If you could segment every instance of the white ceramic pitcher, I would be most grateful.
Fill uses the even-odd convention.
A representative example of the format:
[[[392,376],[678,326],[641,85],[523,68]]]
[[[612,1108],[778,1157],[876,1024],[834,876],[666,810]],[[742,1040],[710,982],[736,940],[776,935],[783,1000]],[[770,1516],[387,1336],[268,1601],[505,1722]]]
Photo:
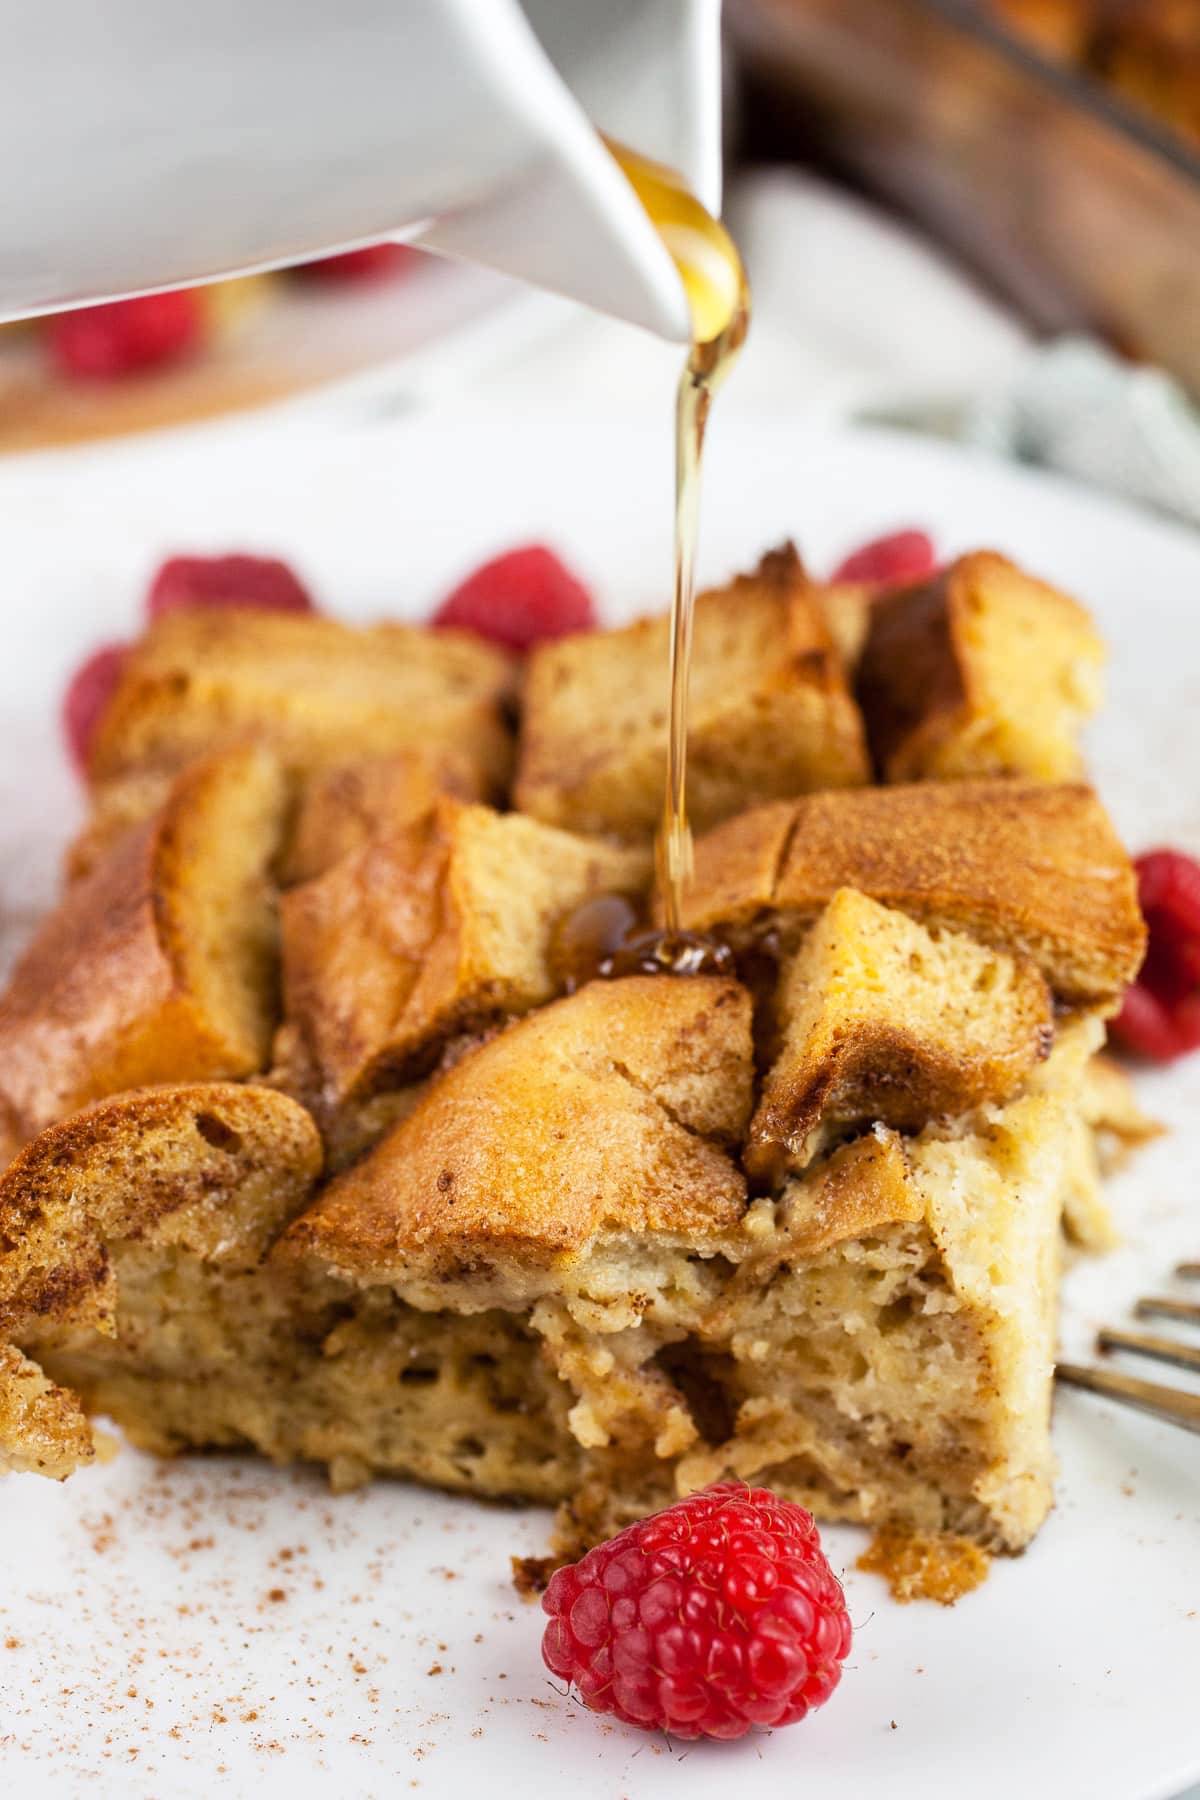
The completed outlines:
[[[270,267],[392,236],[504,271],[671,337],[686,339],[689,317],[679,278],[634,195],[596,133],[601,130],[680,170],[713,212],[719,207],[719,0],[358,0],[0,0],[0,319]]]

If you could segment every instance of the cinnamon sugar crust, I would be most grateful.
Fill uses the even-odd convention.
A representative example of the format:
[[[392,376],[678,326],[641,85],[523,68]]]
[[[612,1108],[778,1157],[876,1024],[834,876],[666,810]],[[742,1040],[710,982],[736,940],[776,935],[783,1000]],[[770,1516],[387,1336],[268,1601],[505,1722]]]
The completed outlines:
[[[716,979],[635,978],[589,986],[519,1022],[454,1064],[364,1161],[336,1180],[279,1244],[276,1256],[312,1256],[362,1281],[475,1280],[489,1296],[584,1250],[600,1231],[715,1233],[735,1227],[745,1206],[745,1182],[730,1158],[750,1115],[752,1061],[749,996],[736,983]]]
[[[483,1495],[559,1504],[562,1554],[685,1491],[723,1477],[763,1481],[821,1515],[1018,1550],[1051,1504],[1049,1408],[1061,1229],[1098,1244],[1105,1227],[1094,1138],[1144,1129],[1110,1070],[1089,1081],[1102,1024],[1141,955],[1143,935],[1130,865],[1090,789],[1008,779],[823,791],[741,812],[701,839],[687,925],[731,940],[746,977],[646,975],[588,982],[559,999],[558,922],[597,893],[644,897],[661,786],[658,625],[570,640],[534,656],[524,750],[547,724],[536,693],[551,668],[573,694],[531,818],[478,803],[504,791],[513,662],[483,645],[429,633],[196,616],[147,634],[100,730],[89,869],[46,925],[0,1008],[0,1124],[12,1145],[61,1111],[0,1178],[0,1464],[62,1476],[94,1454],[89,1417],[105,1412],[147,1450],[227,1447],[324,1465],[336,1490],[389,1474]],[[790,547],[706,603],[693,763],[701,819],[736,811],[752,796],[865,779],[861,728],[821,606]],[[874,625],[877,600],[857,593],[836,613],[849,658]],[[633,847],[578,835],[595,818]]]
[[[0,1466],[63,1475],[95,1453],[78,1401],[48,1378],[21,1349],[76,1332],[113,1337],[121,1290],[114,1253],[125,1242],[155,1246],[166,1263],[179,1254],[237,1270],[254,1266],[288,1218],[306,1202],[323,1163],[319,1136],[310,1117],[288,1097],[262,1088],[203,1083],[117,1097],[44,1132],[15,1159],[0,1182]]]
[[[746,1152],[747,1168],[768,1173],[782,1165],[803,1166],[823,1134],[876,1121],[913,1131],[937,1117],[959,1115],[985,1103],[1011,1099],[1036,1064],[1048,1056],[1054,1035],[1051,995],[1035,966],[987,949],[958,932],[929,930],[850,889],[839,890],[781,973],[775,1000],[781,1048],[765,1077]]]
[[[697,841],[694,879],[684,898],[684,927],[727,938],[739,947],[772,930],[786,950],[796,947],[808,926],[841,887],[853,888],[926,924],[958,929],[999,950],[1027,957],[1039,967],[1053,991],[1063,1000],[1114,1008],[1140,965],[1146,941],[1132,866],[1095,792],[1083,784],[1052,785],[1011,780],[903,785],[812,795],[748,812]]]
[[[174,781],[161,812],[129,832],[87,878],[74,884],[34,937],[0,998],[0,1091],[16,1143],[98,1097],[152,1082],[249,1075],[267,1066],[275,1020],[276,926],[269,868],[283,832],[287,792],[278,762],[264,747],[249,743],[200,760]]]

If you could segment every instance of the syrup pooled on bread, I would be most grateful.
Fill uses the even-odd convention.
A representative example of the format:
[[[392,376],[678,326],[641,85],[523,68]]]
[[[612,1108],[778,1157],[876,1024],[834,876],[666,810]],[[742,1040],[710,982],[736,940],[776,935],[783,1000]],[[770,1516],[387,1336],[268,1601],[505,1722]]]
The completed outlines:
[[[693,340],[676,396],[676,445],[675,565],[671,623],[669,735],[664,813],[658,844],[658,865],[668,943],[655,952],[659,967],[671,965],[670,938],[679,932],[683,887],[691,872],[692,846],[686,807],[686,767],[689,678],[695,595],[694,566],[704,442],[712,397],[725,378],[744,342],[750,315],[750,291],[739,253],[725,228],[708,213],[675,172],[611,142],[608,146],[639,197],[681,276],[692,315]],[[681,938],[680,974],[698,972],[690,946]]]
[[[589,899],[559,920],[552,935],[548,961],[563,992],[570,995],[593,979],[617,979],[632,975],[727,975],[734,971],[734,956],[727,946],[703,934],[680,930],[661,930],[647,926],[635,903],[623,895],[609,894]]]

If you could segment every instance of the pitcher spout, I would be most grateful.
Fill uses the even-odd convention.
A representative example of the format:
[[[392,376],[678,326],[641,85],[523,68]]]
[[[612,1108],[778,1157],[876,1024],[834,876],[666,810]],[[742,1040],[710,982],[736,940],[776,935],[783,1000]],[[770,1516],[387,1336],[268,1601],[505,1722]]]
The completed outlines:
[[[601,133],[678,171],[710,212],[720,209],[720,0],[631,0],[603,8],[563,4],[563,0],[529,0],[522,19],[507,22],[526,40],[518,57],[512,39],[496,46],[494,99],[506,112],[506,128],[525,143],[521,165],[505,187],[430,222],[415,239],[433,251],[488,266],[680,342],[691,336],[690,312],[677,270],[624,175],[605,147]]]

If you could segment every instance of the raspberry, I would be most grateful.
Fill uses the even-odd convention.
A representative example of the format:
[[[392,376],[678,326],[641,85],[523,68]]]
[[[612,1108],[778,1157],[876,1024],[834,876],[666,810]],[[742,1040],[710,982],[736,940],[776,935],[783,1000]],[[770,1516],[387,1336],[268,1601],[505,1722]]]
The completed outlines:
[[[509,551],[480,566],[446,597],[433,616],[434,627],[466,629],[514,650],[524,650],[541,641],[593,628],[596,622],[593,601],[588,591],[548,547],[530,545]]]
[[[86,773],[91,744],[99,721],[117,685],[129,648],[126,644],[115,642],[100,647],[89,656],[72,677],[64,696],[62,711],[63,729],[72,762],[81,773]]]
[[[1191,937],[1181,932],[1171,919],[1156,911],[1146,913],[1149,936],[1147,952],[1137,979],[1169,1007],[1175,1005],[1200,986],[1200,937]]]
[[[738,1739],[756,1726],[774,1727],[799,1721],[826,1701],[837,1685],[852,1636],[841,1586],[827,1564],[811,1514],[765,1490],[727,1483],[714,1486],[630,1527],[554,1575],[541,1604],[550,1617],[543,1639],[542,1656],[552,1672],[576,1686],[585,1705],[645,1729],[664,1729],[681,1738]]]
[[[1169,1008],[1139,981],[1135,981],[1125,992],[1120,1013],[1110,1021],[1110,1034],[1132,1051],[1155,1061],[1170,1062],[1183,1052]]]
[[[1160,911],[1182,931],[1200,939],[1200,863],[1183,853],[1172,849],[1158,849],[1139,856],[1135,863],[1138,879],[1139,903],[1147,916]]]
[[[299,266],[298,272],[307,278],[337,284],[379,280],[393,274],[410,264],[418,253],[405,245],[387,242],[325,257]]]
[[[907,529],[880,537],[862,546],[847,556],[836,568],[831,578],[834,583],[849,582],[873,583],[888,587],[905,585],[933,575],[937,567],[936,551],[929,535],[920,529]]]
[[[204,309],[197,290],[179,289],[82,308],[52,317],[45,323],[46,341],[51,357],[64,375],[81,378],[109,378],[175,361],[196,346],[204,335]]]
[[[1191,994],[1176,1006],[1174,1013],[1174,1022],[1180,1053],[1187,1053],[1200,1048],[1200,991]]]
[[[1112,1034],[1133,1052],[1164,1063],[1200,1046],[1200,863],[1179,851],[1159,848],[1136,859],[1139,900],[1148,928],[1148,949],[1136,981],[1126,992],[1121,1011],[1111,1024]]]
[[[146,615],[152,620],[171,612],[193,607],[215,608],[248,607],[278,612],[312,613],[317,610],[310,594],[288,565],[276,559],[241,554],[210,557],[178,556],[167,559],[154,575],[145,600]]]

